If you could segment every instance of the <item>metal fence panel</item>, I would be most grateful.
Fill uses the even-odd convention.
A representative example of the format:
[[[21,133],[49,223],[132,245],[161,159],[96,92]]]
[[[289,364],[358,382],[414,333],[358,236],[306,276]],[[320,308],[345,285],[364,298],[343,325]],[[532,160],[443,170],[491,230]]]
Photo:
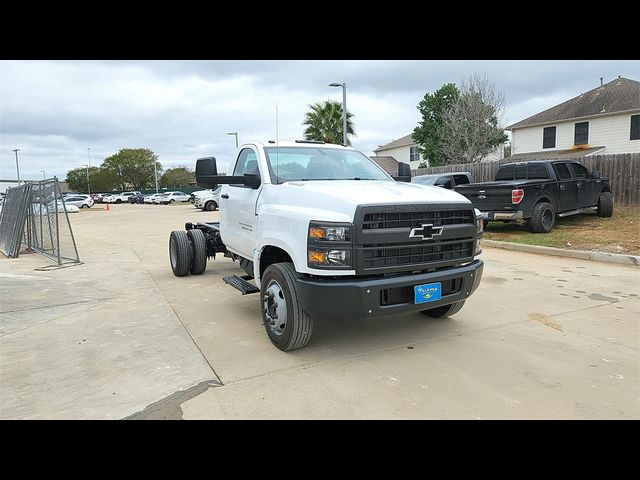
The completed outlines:
[[[14,258],[18,257],[28,212],[30,203],[32,184],[27,184],[22,186],[8,189],[0,214],[0,251],[9,257]]]

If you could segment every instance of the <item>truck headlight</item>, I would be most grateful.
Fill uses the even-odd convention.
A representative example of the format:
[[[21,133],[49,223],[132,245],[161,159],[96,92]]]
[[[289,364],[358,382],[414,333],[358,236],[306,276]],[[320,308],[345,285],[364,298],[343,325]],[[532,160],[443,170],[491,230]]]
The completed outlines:
[[[484,220],[482,214],[480,210],[474,207],[475,218],[476,224],[477,234],[475,242],[474,255],[479,255],[482,251],[480,246],[480,242],[483,236]]]
[[[350,269],[352,264],[352,224],[348,223],[341,223],[313,221],[309,223],[308,234],[308,241],[307,260],[309,268],[332,269]]]
[[[324,225],[312,222],[309,225],[308,237],[309,241],[334,241],[351,242],[351,224],[343,225]]]

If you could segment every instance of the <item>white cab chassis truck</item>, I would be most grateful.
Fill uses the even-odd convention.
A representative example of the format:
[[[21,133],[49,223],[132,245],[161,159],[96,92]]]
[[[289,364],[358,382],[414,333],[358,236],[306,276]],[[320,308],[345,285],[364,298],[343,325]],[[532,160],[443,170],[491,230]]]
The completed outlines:
[[[208,259],[220,254],[238,261],[245,275],[224,277],[224,281],[244,294],[258,293],[265,328],[271,342],[283,351],[301,348],[309,342],[315,322],[328,318],[356,319],[419,312],[431,317],[442,317],[456,314],[479,285],[483,270],[479,243],[482,236],[482,217],[467,198],[451,190],[411,183],[409,165],[400,163],[398,178],[391,177],[368,157],[352,148],[319,142],[298,141],[290,142],[245,143],[237,149],[232,176],[218,176],[215,157],[197,159],[196,174],[198,186],[215,189],[220,183],[220,223],[185,223],[185,230],[175,230],[170,234],[169,251],[171,267],[176,276],[204,273]]]

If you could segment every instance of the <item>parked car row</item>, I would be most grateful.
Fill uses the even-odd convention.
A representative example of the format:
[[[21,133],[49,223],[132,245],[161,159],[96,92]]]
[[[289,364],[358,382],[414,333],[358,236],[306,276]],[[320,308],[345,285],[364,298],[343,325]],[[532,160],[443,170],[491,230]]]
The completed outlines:
[[[168,204],[178,202],[185,202],[189,201],[189,195],[181,191],[169,191],[160,193],[148,194],[143,194],[139,191],[126,191],[128,192],[116,193],[96,193],[94,197],[96,203],[112,203],[119,204],[123,203],[140,204]]]

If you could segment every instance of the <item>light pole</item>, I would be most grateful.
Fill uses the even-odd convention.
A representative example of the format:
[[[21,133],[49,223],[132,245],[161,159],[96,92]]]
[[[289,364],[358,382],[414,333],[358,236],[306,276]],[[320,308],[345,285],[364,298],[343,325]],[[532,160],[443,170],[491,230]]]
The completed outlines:
[[[20,185],[20,175],[19,170],[18,155],[18,151],[20,151],[20,149],[14,149],[12,150],[15,154],[16,159],[16,163],[17,175],[18,185]]]
[[[154,167],[155,185],[156,193],[158,193],[158,185],[157,168],[157,163],[154,159]]]
[[[90,151],[90,147],[87,147],[88,157],[88,163],[90,169],[91,167],[91,162]]]
[[[332,83],[328,86],[335,87],[342,87],[343,91],[342,113],[343,127],[343,145],[347,147],[347,119],[346,96],[346,82],[341,83]]]
[[[238,147],[238,132],[228,132],[227,135],[233,135],[235,136],[235,140],[236,150]]]
[[[87,163],[86,165],[82,165],[82,167],[86,167],[86,171],[87,183],[88,194],[90,195],[91,191],[90,190],[89,171],[89,167]]]
[[[46,180],[46,173],[44,170],[39,172],[43,173],[43,180]]]

